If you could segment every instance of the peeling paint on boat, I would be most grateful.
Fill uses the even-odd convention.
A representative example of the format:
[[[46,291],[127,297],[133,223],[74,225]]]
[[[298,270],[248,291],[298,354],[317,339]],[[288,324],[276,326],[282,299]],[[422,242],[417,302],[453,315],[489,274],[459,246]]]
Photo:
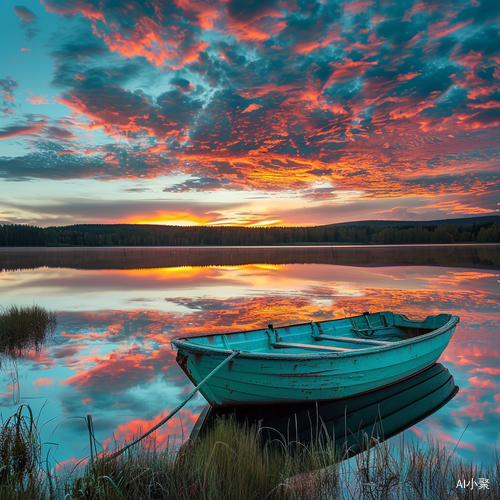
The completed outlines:
[[[403,315],[390,312],[382,312],[322,322],[314,322],[277,328],[270,324],[267,329],[175,339],[172,344],[178,349],[177,362],[196,386],[219,364],[234,351],[240,354],[224,367],[199,390],[213,406],[226,406],[244,404],[269,404],[332,399],[368,392],[394,383],[422,371],[436,362],[448,344],[459,321],[459,317],[448,314],[430,316],[422,321],[410,320]]]

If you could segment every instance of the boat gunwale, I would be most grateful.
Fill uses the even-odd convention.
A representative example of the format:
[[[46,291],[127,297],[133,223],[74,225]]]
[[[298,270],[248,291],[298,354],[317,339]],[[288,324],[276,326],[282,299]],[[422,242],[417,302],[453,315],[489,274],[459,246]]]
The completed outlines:
[[[409,339],[397,341],[390,345],[368,347],[347,352],[317,353],[292,354],[286,353],[267,353],[247,351],[236,349],[223,349],[219,347],[205,346],[193,342],[190,340],[203,337],[238,334],[239,333],[250,333],[263,330],[259,329],[239,332],[209,334],[196,337],[178,337],[172,340],[172,344],[178,349],[183,349],[189,352],[195,353],[201,353],[209,355],[216,355],[227,356],[236,351],[240,354],[234,359],[253,359],[264,360],[268,359],[281,360],[299,360],[304,361],[317,359],[342,358],[348,358],[361,355],[364,356],[408,347],[441,335],[455,327],[459,322],[459,317],[455,315],[450,315],[450,319],[442,326],[430,332]],[[287,327],[309,325],[312,321],[305,323],[289,325]],[[333,321],[331,320],[326,320],[313,323],[323,323]],[[403,315],[408,321],[420,322],[417,320],[409,320]],[[362,316],[362,315],[350,317],[345,319]],[[436,317],[437,315],[429,315]],[[286,328],[286,326],[278,328]]]

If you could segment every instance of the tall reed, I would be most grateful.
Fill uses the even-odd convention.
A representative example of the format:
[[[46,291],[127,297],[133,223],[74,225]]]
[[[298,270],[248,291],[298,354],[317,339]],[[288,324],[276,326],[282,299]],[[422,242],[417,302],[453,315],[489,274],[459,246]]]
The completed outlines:
[[[15,359],[23,356],[29,351],[33,350],[38,354],[47,341],[54,332],[57,326],[57,315],[37,305],[22,307],[12,305],[0,312],[0,354]]]
[[[500,458],[495,452],[493,465],[487,466],[462,459],[456,455],[456,449],[450,451],[448,444],[431,439],[426,442],[405,442],[404,432],[400,437],[399,443],[384,442],[375,444],[366,436],[366,450],[355,457],[355,464],[343,463],[340,469],[342,500],[353,500],[359,498],[373,500],[424,500],[428,499],[459,500],[500,500]],[[487,488],[479,488],[481,478],[486,481]]]
[[[50,489],[49,485],[50,479],[45,476],[42,459],[42,447],[36,421],[29,405],[21,405],[13,415],[1,422],[0,433],[0,498],[7,500],[22,499],[43,500],[49,497]]]
[[[212,429],[201,438],[187,444],[176,452],[168,447],[161,452],[154,441],[127,451],[115,459],[103,454],[85,468],[84,474],[74,480],[71,490],[72,498],[76,500],[104,498],[111,500],[122,498],[134,498],[175,500],[179,499],[228,500],[238,499],[245,500],[302,498],[309,498],[311,484],[316,485],[322,477],[322,491],[326,492],[326,485],[332,494],[337,486],[335,463],[337,458],[329,443],[306,443],[269,442],[262,444],[260,437],[261,430],[255,426],[241,425],[231,418],[218,420]],[[297,475],[296,481],[289,479]],[[326,474],[326,467],[331,467]]]

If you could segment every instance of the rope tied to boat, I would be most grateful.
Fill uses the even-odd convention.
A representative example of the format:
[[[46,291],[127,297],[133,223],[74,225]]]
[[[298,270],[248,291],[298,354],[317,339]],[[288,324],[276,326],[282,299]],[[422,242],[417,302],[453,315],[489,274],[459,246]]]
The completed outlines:
[[[180,404],[166,417],[159,422],[152,428],[135,441],[115,452],[109,458],[116,458],[130,448],[138,443],[151,434],[173,417],[177,412],[185,406],[205,383],[227,363],[240,354],[240,351],[235,350],[225,359],[200,382],[184,401]]]

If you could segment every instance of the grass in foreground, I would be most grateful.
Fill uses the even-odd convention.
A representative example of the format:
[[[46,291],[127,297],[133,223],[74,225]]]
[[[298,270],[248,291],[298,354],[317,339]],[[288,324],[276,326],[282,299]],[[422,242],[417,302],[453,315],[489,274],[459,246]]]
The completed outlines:
[[[57,326],[57,318],[56,313],[48,311],[41,307],[35,305],[27,307],[10,306],[0,312],[0,355],[6,356],[12,359],[23,357],[26,352],[33,350],[38,354],[47,341],[54,332]]]
[[[154,500],[198,499],[209,500],[359,499],[382,500],[444,499],[491,500],[500,499],[500,462],[497,455],[494,466],[485,467],[461,460],[444,445],[434,442],[417,445],[404,443],[398,448],[386,443],[374,445],[374,440],[366,435],[366,450],[349,461],[339,462],[331,440],[325,438],[313,444],[289,443],[278,441],[261,446],[259,428],[238,425],[233,419],[220,420],[203,438],[189,443],[177,451],[168,446],[160,451],[153,440],[116,458],[102,454],[89,462],[84,470],[53,478],[43,461],[36,423],[28,407],[19,407],[15,415],[3,423],[0,436],[0,498],[10,500],[38,499],[93,500],[137,499]],[[487,477],[489,489],[457,487],[458,481],[478,479]]]
[[[431,440],[426,443],[405,443],[403,432],[399,448],[384,442],[372,447],[366,446],[367,450],[355,457],[356,465],[355,479],[349,486],[346,478],[353,476],[353,468],[341,463],[340,477],[344,477],[344,495],[339,498],[352,499],[358,498],[374,500],[395,499],[393,500],[435,499],[500,500],[500,458],[496,452],[494,459],[494,465],[486,466],[461,459],[455,454],[455,450],[450,451],[447,443]],[[479,488],[480,477],[488,480],[488,488]]]
[[[50,476],[46,474],[42,466],[42,446],[40,442],[37,426],[37,421],[34,417],[30,407],[26,405],[21,405],[14,414],[6,420],[1,422],[0,431],[0,496],[1,500],[50,499],[51,485]]]
[[[294,498],[294,492],[300,490],[303,480],[293,485],[287,483],[289,477],[310,471],[321,470],[337,462],[331,443],[307,445],[277,443],[260,446],[259,428],[239,425],[234,419],[225,419],[217,422],[212,430],[201,439],[189,443],[178,451],[170,450],[159,451],[152,440],[148,446],[129,451],[115,459],[103,456],[87,466],[83,474],[71,480],[70,498],[77,500],[105,498],[111,500],[123,498],[164,499],[190,499],[245,500]],[[329,493],[333,494],[337,484],[335,469],[331,469],[322,489],[328,485]]]

